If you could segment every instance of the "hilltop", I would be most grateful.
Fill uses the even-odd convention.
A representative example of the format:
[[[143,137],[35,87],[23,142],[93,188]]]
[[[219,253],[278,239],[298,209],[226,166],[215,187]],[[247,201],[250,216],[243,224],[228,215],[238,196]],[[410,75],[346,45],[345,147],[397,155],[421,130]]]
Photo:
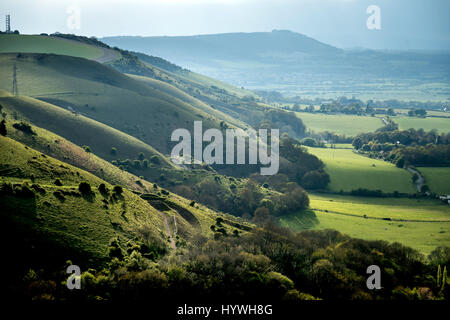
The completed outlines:
[[[200,61],[203,59],[209,59],[213,56],[217,59],[261,59],[267,56],[290,55],[294,53],[311,54],[333,54],[340,53],[342,50],[323,43],[301,34],[285,30],[274,30],[271,32],[231,33],[188,36],[176,36],[170,37],[164,36],[150,37],[128,36],[106,37],[100,39],[110,45],[159,56],[175,62],[179,61],[181,56],[188,57],[194,61]]]
[[[289,96],[296,96],[313,99],[318,96],[325,99],[356,95],[366,100],[373,99],[399,99],[425,101],[446,101],[448,89],[447,81],[449,74],[449,54],[444,52],[385,51],[367,50],[343,50],[318,41],[301,34],[284,30],[275,30],[271,32],[233,33],[176,37],[137,37],[133,36],[105,37],[100,40],[110,45],[164,58],[182,67],[234,85],[252,90],[277,91]],[[390,84],[394,82],[398,85],[393,88]],[[430,86],[434,88],[431,93]]]

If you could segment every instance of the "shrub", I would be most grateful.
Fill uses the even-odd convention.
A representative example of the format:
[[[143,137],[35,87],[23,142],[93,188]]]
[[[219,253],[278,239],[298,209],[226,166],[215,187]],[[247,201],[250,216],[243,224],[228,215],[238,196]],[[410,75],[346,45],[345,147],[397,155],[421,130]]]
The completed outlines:
[[[117,155],[117,148],[113,147],[112,147],[110,151],[110,154],[114,156]]]
[[[191,201],[189,205],[192,207],[194,207],[194,206],[196,202],[195,201]]]
[[[58,199],[61,201],[64,201],[65,199],[65,198],[64,194],[59,190],[56,191],[52,194]]]
[[[84,152],[91,153],[92,152],[91,148],[88,146],[85,145],[81,147],[86,151]]]
[[[160,164],[161,162],[160,158],[156,155],[155,155],[151,157],[150,160],[152,163],[156,164]]]
[[[36,134],[32,129],[30,125],[24,122],[19,122],[21,123],[17,123],[13,124],[13,127],[18,130],[21,131],[26,134],[32,135],[36,135]]]
[[[27,184],[23,184],[20,192],[19,196],[25,198],[31,198],[35,197],[35,193],[29,188]]]
[[[5,136],[7,135],[6,124],[5,120],[3,119],[0,123],[0,135]]]
[[[143,160],[145,157],[144,153],[142,152],[141,151],[138,155],[138,159],[141,160]]]
[[[119,195],[123,193],[123,188],[119,185],[115,185],[113,188],[114,194],[115,192],[118,196]]]
[[[148,159],[144,159],[142,162],[142,166],[145,168],[147,168],[149,163],[149,160]]]
[[[138,160],[134,160],[133,163],[133,167],[137,169],[140,169],[141,165],[141,162]]]
[[[92,193],[91,187],[89,183],[87,182],[81,182],[78,188],[81,194],[84,195],[88,195]]]
[[[103,194],[108,194],[109,192],[109,191],[105,184],[103,183],[101,183],[98,188],[99,191]]]
[[[54,182],[55,185],[58,186],[62,186],[63,185],[60,179],[56,179]]]

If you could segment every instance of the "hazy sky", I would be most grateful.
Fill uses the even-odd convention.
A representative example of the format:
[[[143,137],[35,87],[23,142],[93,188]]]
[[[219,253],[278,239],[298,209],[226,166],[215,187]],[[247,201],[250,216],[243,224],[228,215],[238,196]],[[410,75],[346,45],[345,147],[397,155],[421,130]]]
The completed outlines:
[[[28,34],[56,32],[73,33],[90,36],[135,35],[151,36],[162,35],[185,35],[236,32],[270,31],[274,29],[286,29],[301,33],[339,47],[363,47],[383,49],[450,49],[450,0],[444,0],[68,0],[1,0],[0,4],[1,30],[5,30],[4,19],[6,13],[11,13],[12,28]],[[378,5],[381,11],[381,30],[367,30],[366,21],[369,16],[366,12],[368,5]],[[80,29],[69,29],[67,22],[74,6],[80,10]]]

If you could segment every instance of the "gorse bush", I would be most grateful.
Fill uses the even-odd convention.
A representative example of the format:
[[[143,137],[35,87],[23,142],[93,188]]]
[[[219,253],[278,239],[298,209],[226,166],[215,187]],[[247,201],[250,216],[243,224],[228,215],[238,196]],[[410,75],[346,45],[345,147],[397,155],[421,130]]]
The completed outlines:
[[[92,192],[91,185],[87,182],[81,182],[79,185],[78,189],[82,195],[90,195]]]
[[[13,126],[16,129],[23,132],[24,133],[30,135],[36,135],[36,134],[32,129],[32,127],[28,124],[24,122],[19,122],[21,123],[14,123]]]

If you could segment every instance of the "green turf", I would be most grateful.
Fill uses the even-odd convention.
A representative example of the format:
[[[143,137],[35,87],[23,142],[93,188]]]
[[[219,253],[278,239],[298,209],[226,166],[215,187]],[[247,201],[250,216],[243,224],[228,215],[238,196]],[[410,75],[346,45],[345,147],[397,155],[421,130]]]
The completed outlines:
[[[204,129],[213,127],[220,128],[220,119],[150,85],[126,76],[108,67],[89,60],[63,56],[47,56],[41,57],[31,54],[19,59],[15,55],[0,54],[0,73],[6,76],[0,78],[0,89],[11,90],[12,76],[12,65],[16,62],[19,94],[46,100],[51,103],[65,108],[70,107],[89,117],[137,138],[166,154],[170,153],[169,143],[172,132],[178,128],[192,129],[193,121],[202,120]],[[63,131],[64,126],[53,124]],[[108,141],[102,141],[106,145]],[[60,132],[62,136],[67,137]]]
[[[2,151],[0,155],[1,170],[0,175],[2,181],[18,184],[26,183],[36,184],[45,190],[45,193],[38,192],[33,201],[33,205],[25,210],[20,209],[27,200],[15,197],[2,196],[3,206],[7,206],[8,210],[1,213],[6,214],[17,211],[16,215],[8,217],[19,224],[25,223],[30,226],[33,230],[46,233],[49,238],[65,242],[68,246],[85,251],[99,257],[106,257],[106,246],[113,237],[118,236],[126,240],[135,237],[139,228],[145,227],[156,236],[160,237],[163,226],[162,218],[148,203],[134,194],[125,190],[122,199],[114,201],[104,197],[97,189],[101,183],[105,183],[108,188],[112,191],[112,186],[92,174],[44,155],[9,138],[0,136],[0,147]],[[92,195],[84,197],[68,195],[62,201],[52,194],[58,190],[77,192],[79,183],[86,180],[90,185],[93,191]],[[57,179],[61,180],[63,186],[58,186],[53,182]],[[108,200],[108,207],[104,207],[104,199]]]
[[[211,226],[219,216],[233,224],[239,223],[250,226],[250,224],[242,221],[238,218],[216,212],[202,205],[191,206],[189,200],[173,194],[165,195],[157,194],[161,189],[152,187],[150,192],[169,204],[170,208],[164,209],[164,215],[139,196],[125,189],[122,195],[112,200],[112,190],[107,197],[99,192],[98,187],[103,182],[110,191],[113,185],[85,171],[55,159],[7,137],[0,136],[0,184],[7,183],[20,186],[25,183],[37,185],[46,192],[36,192],[36,197],[29,199],[0,194],[0,218],[7,218],[20,226],[27,225],[34,232],[46,234],[47,240],[59,242],[78,251],[86,252],[99,258],[105,257],[107,245],[112,238],[119,237],[124,246],[128,240],[151,236],[166,243],[167,239],[163,219],[165,214],[171,225],[176,218],[178,234],[181,239],[187,239],[195,234],[212,236]],[[53,193],[59,190],[68,193],[78,193],[78,186],[81,181],[89,182],[93,192],[88,196],[66,194],[63,199],[57,198]],[[198,225],[186,220],[179,208],[189,211],[198,221]],[[232,233],[235,227],[226,225],[227,232]],[[55,184],[56,178],[62,182],[61,187]],[[41,134],[42,129],[33,128]],[[240,230],[242,235],[247,231]]]
[[[407,117],[392,117],[393,121],[399,124],[399,129],[404,130],[411,128],[418,129],[422,128],[426,131],[429,131],[435,129],[439,132],[447,133],[450,132],[450,118],[441,118],[429,117],[425,118]]]
[[[3,34],[5,35],[0,35],[0,53],[22,52],[25,53],[49,53],[79,57],[90,59],[100,58],[103,54],[103,50],[100,48],[79,42],[65,39],[47,36],[27,35]]]
[[[326,165],[325,169],[330,176],[331,181],[328,187],[331,191],[337,192],[341,191],[349,191],[360,188],[371,190],[382,190],[383,192],[390,193],[397,191],[403,193],[414,193],[415,189],[411,179],[410,173],[405,170],[401,169],[390,163],[380,160],[371,159],[354,153],[353,150],[346,149],[313,148],[307,147],[308,151],[321,159]]]
[[[301,118],[308,130],[312,130],[316,132],[321,132],[325,131],[334,132],[340,134],[344,134],[348,136],[354,136],[360,133],[371,132],[383,126],[381,119],[376,117],[348,115],[335,115],[312,113],[296,112],[297,117]]]
[[[3,92],[3,94],[0,98],[0,103],[9,110],[12,115],[15,112],[21,115],[25,115],[33,124],[47,129],[75,143],[80,146],[86,145],[90,147],[94,153],[105,159],[111,160],[115,157],[110,153],[112,147],[117,148],[118,154],[116,157],[136,159],[139,152],[143,152],[147,159],[156,154],[161,160],[161,166],[172,167],[172,164],[162,155],[150,146],[139,140],[129,135],[123,133],[108,126],[83,116],[41,101],[32,98],[24,97],[15,97],[9,96]],[[78,154],[74,153],[74,157]]]
[[[437,246],[450,246],[450,207],[441,205],[438,201],[407,199],[379,199],[330,195],[322,195],[311,195],[311,208],[320,209],[294,213],[279,219],[282,225],[297,231],[308,229],[334,229],[354,237],[369,240],[384,240],[390,242],[398,242],[416,249],[425,254],[430,253]],[[369,217],[384,217],[388,216],[394,219],[449,220],[449,222],[422,222],[388,221],[376,219],[364,219],[364,213]],[[329,211],[334,211],[351,214],[356,216],[333,213]]]
[[[431,191],[438,194],[443,194],[450,195],[450,167],[420,167],[419,170],[423,175],[425,179],[425,184],[429,186]]]

